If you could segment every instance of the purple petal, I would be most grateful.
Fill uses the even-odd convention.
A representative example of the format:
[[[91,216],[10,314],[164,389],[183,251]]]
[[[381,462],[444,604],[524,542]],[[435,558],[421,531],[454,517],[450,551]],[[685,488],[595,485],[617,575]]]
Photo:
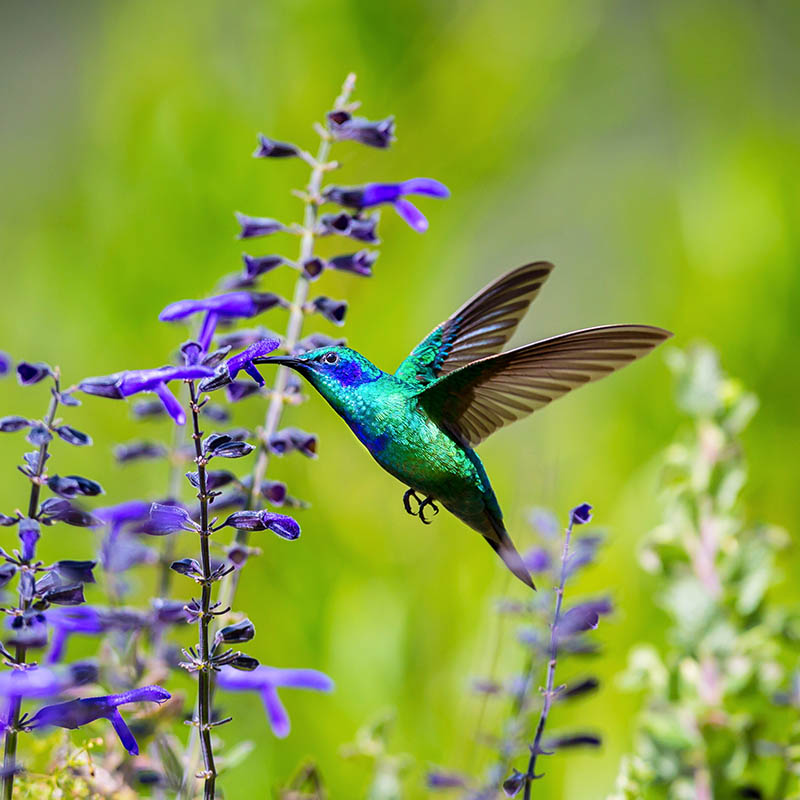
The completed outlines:
[[[424,215],[409,201],[401,198],[393,204],[396,211],[399,215],[411,227],[419,233],[424,233],[428,228],[428,222]]]
[[[236,211],[236,217],[241,229],[237,237],[241,239],[257,237],[268,235],[285,230],[285,226],[276,220],[269,218],[249,216]]]
[[[150,508],[150,517],[146,525],[146,533],[158,535],[170,533],[180,530],[185,530],[189,531],[198,530],[199,526],[192,520],[187,510],[179,506],[153,503]]]
[[[117,709],[114,709],[110,716],[108,717],[124,748],[132,755],[139,755],[139,750],[138,745],[134,736]]]
[[[12,365],[12,361],[10,357],[6,352],[0,351],[0,376],[6,375],[10,370]]]
[[[203,352],[207,352],[215,333],[219,318],[219,315],[213,311],[208,311],[205,316],[199,337],[199,344]]]
[[[155,369],[141,370],[132,370],[121,373],[117,386],[121,397],[127,397],[140,392],[155,391],[157,386],[172,380],[193,380],[213,376],[213,369],[201,365],[187,366],[167,366]]]
[[[415,194],[447,199],[450,195],[449,189],[443,184],[435,179],[425,178],[415,178],[404,181],[401,185],[402,194]]]
[[[154,386],[154,391],[161,400],[167,412],[172,418],[177,425],[184,425],[186,421],[186,415],[180,403],[163,382]]]
[[[598,628],[600,615],[609,614],[612,610],[611,601],[604,599],[582,603],[569,609],[559,620],[557,625],[558,635],[564,637]]]
[[[295,688],[329,692],[333,690],[335,685],[332,679],[323,672],[312,669],[286,669],[262,666],[261,670],[265,681],[274,686],[279,687]]]
[[[270,686],[265,686],[261,693],[270,725],[275,736],[279,738],[285,738],[290,733],[290,722],[288,714],[279,697],[275,689]]]
[[[139,520],[148,515],[151,503],[139,500],[131,500],[112,506],[99,508],[94,511],[95,516],[104,521],[112,525],[121,525],[130,522]]]

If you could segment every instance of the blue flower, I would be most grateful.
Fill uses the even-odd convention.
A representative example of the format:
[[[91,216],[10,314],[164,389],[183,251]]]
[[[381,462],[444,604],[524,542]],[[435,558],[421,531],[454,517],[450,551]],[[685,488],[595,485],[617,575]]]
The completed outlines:
[[[265,706],[267,717],[274,734],[280,738],[286,737],[291,729],[288,715],[277,693],[277,689],[282,687],[306,689],[325,692],[331,692],[334,687],[333,681],[322,672],[310,669],[281,669],[262,665],[249,672],[243,672],[224,665],[218,675],[216,680],[220,688],[236,691],[256,691],[260,693]]]
[[[139,751],[138,745],[133,734],[118,710],[119,706],[135,702],[155,702],[160,704],[167,701],[172,696],[160,686],[150,685],[119,694],[79,699],[43,707],[35,715],[24,722],[24,727],[29,730],[45,727],[54,726],[70,729],[76,729],[101,718],[110,720],[125,749],[133,755],[138,755]]]
[[[160,321],[178,321],[192,315],[203,312],[205,316],[198,341],[204,352],[207,351],[216,329],[219,318],[250,318],[276,306],[288,307],[288,302],[274,293],[252,293],[244,291],[238,291],[215,296],[201,300],[183,300],[172,303],[163,309],[159,316]]]
[[[153,392],[159,397],[166,410],[178,425],[184,425],[186,420],[185,412],[179,402],[166,386],[167,382],[174,380],[194,380],[211,376],[215,373],[210,367],[197,365],[195,366],[166,366],[154,369],[131,370],[100,377],[87,378],[79,383],[78,388],[85,393],[115,399],[120,399],[144,392]]]
[[[441,182],[427,178],[416,178],[397,183],[369,183],[359,187],[346,187],[332,186],[327,188],[324,193],[325,198],[340,205],[359,210],[385,204],[392,204],[399,215],[415,230],[421,233],[426,231],[428,227],[427,219],[411,202],[405,199],[406,195],[422,195],[440,198],[449,198],[449,190]]]

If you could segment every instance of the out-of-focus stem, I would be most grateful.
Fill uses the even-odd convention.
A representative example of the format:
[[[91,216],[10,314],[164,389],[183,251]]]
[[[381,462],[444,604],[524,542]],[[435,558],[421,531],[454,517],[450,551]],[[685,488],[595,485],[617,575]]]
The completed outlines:
[[[554,683],[558,649],[558,625],[560,618],[567,572],[569,548],[574,522],[571,515],[565,535],[562,553],[560,578],[558,587],[556,591],[556,599],[549,646],[549,658],[547,668],[546,683],[543,695],[543,703],[538,722],[533,743],[530,749],[530,758],[525,777],[523,800],[530,800],[532,781],[536,778],[535,769],[537,756],[542,752],[541,743],[544,730],[555,694]]]
[[[13,793],[13,787],[16,768],[16,754],[21,702],[20,697],[13,697],[10,702],[9,720],[5,738],[2,786],[2,800],[11,800]],[[35,472],[31,479],[31,487],[28,505],[28,518],[35,518],[38,510],[41,485],[48,454],[49,442],[44,442],[39,448],[38,457]],[[54,421],[59,404],[60,381],[58,367],[54,373],[54,387],[44,423],[46,428],[50,429]],[[26,659],[26,647],[17,643],[15,650],[15,661],[21,665]],[[30,604],[28,599],[21,598],[20,610],[25,614]],[[26,571],[29,567],[28,563],[24,563],[20,568]]]

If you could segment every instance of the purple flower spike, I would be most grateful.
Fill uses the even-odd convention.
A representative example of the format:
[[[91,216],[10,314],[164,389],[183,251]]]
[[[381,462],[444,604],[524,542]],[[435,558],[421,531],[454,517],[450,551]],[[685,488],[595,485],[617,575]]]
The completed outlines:
[[[295,157],[299,155],[300,151],[296,146],[289,143],[285,143],[274,140],[267,137],[264,134],[258,133],[259,147],[253,152],[253,157],[258,158],[280,158]]]
[[[109,719],[126,750],[133,755],[138,755],[139,751],[136,740],[118,710],[119,706],[135,702],[155,702],[160,704],[170,699],[171,695],[160,686],[146,686],[120,694],[74,700],[44,707],[28,720],[25,727],[31,729],[54,726],[70,729],[76,729],[101,718]]]
[[[328,112],[327,119],[329,128],[335,139],[340,140],[353,140],[365,145],[385,150],[394,140],[394,117],[391,116],[383,120],[371,121],[361,117],[353,117],[349,112],[342,110]]]
[[[241,229],[237,237],[241,239],[259,237],[268,235],[285,230],[285,226],[278,221],[270,218],[249,216],[236,211],[236,217]]]
[[[254,531],[270,530],[286,540],[296,540],[300,535],[300,526],[294,519],[285,515],[271,512],[264,510],[258,511],[245,510],[232,513],[219,527],[229,526],[239,530]]]
[[[398,214],[415,230],[421,233],[426,231],[428,227],[427,220],[415,206],[405,199],[405,195],[421,195],[440,198],[449,198],[449,190],[441,183],[433,179],[425,178],[416,178],[397,183],[370,183],[360,187],[348,187],[330,186],[325,192],[326,199],[344,206],[360,210],[388,203],[393,205]]]
[[[235,691],[256,691],[260,693],[265,706],[267,717],[274,734],[280,738],[285,738],[290,730],[290,722],[286,711],[278,696],[277,689],[281,687],[306,689],[325,692],[331,692],[334,687],[333,681],[325,674],[316,670],[306,669],[280,669],[261,665],[249,672],[243,672],[224,665],[218,675],[218,685],[222,688]]]
[[[0,351],[0,376],[5,376],[10,370],[12,365],[12,361],[10,357],[6,352]]]

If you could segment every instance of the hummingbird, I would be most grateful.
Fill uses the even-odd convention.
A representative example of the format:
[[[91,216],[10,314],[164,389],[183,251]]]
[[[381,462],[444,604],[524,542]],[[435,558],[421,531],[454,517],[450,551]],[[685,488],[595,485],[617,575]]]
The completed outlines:
[[[497,430],[540,409],[579,386],[600,379],[645,355],[673,334],[649,325],[619,324],[582,329],[502,351],[552,271],[553,264],[541,260],[512,270],[491,282],[430,333],[392,373],[385,372],[357,351],[346,346],[326,346],[297,355],[259,357],[253,363],[271,363],[291,368],[305,378],[347,424],[377,463],[408,488],[403,497],[404,509],[427,525],[439,511],[438,502],[470,528],[479,532],[517,578],[534,590],[534,583],[503,522],[503,514],[486,471],[474,448]]]

